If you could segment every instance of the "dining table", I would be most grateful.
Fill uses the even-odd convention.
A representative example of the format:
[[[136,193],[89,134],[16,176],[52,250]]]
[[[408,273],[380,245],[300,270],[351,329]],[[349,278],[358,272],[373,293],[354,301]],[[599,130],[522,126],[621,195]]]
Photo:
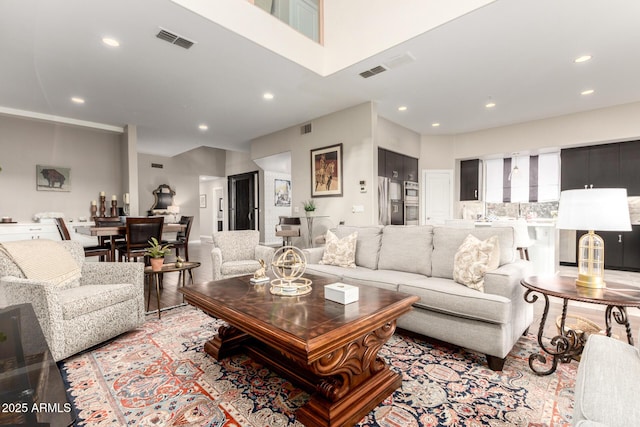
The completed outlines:
[[[76,233],[88,236],[99,237],[106,237],[126,235],[126,225],[122,224],[110,226],[99,226],[91,225],[75,227]],[[174,223],[164,223],[162,231],[164,233],[172,233],[186,230],[186,224]],[[115,239],[110,239],[111,260],[115,260],[116,246]]]

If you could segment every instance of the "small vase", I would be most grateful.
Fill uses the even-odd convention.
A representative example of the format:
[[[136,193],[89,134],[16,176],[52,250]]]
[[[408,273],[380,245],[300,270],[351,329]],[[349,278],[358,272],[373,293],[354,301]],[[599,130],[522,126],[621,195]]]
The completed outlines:
[[[150,258],[150,260],[151,266],[153,271],[161,271],[164,262],[164,258]]]
[[[308,216],[306,217],[313,216],[314,212],[315,211],[305,211],[305,215]]]

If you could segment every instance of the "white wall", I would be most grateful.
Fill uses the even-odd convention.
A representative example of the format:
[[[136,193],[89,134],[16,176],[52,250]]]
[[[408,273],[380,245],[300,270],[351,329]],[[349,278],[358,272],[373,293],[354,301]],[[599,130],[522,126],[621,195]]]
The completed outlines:
[[[122,165],[122,134],[11,116],[0,116],[0,193],[2,197],[0,204],[0,216],[8,216],[19,222],[30,222],[37,212],[63,212],[67,220],[76,220],[80,217],[90,217],[90,202],[97,199],[100,191],[106,191],[108,204],[112,194],[117,195],[119,204],[122,205],[122,195],[124,191]],[[36,165],[47,165],[71,168],[71,192],[36,191]]]

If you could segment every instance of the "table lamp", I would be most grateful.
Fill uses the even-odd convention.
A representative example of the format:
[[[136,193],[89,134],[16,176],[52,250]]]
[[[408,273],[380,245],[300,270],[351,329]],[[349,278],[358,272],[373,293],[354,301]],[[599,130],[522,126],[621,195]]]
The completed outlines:
[[[167,207],[167,211],[172,215],[174,224],[175,223],[179,221],[177,221],[177,216],[180,212],[180,207],[175,205],[170,205]]]
[[[557,228],[572,230],[589,230],[580,239],[578,243],[578,277],[575,285],[591,288],[607,288],[604,279],[604,240],[593,231],[631,231],[631,227],[626,189],[620,188],[584,189],[562,191],[558,209]]]

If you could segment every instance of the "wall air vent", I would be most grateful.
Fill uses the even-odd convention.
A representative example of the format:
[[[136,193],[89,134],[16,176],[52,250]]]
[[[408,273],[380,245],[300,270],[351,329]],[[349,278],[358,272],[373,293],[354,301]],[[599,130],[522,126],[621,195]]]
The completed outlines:
[[[306,134],[311,133],[312,129],[312,127],[311,123],[307,123],[309,124],[302,125],[301,128],[301,133],[302,135]]]
[[[163,164],[155,163],[151,163],[151,167],[153,168],[157,168],[161,169],[163,168]]]
[[[368,78],[381,73],[388,70],[384,67],[385,66],[380,65],[360,73],[360,76],[364,78]]]
[[[188,49],[196,43],[160,27],[160,30],[156,36],[158,38],[166,41],[172,44]]]

